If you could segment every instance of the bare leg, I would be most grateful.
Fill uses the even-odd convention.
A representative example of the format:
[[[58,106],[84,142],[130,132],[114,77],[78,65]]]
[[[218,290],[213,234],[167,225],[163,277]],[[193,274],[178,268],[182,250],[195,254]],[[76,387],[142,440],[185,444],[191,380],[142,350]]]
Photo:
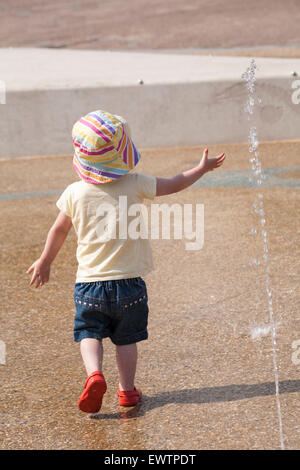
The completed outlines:
[[[102,341],[94,338],[86,338],[80,341],[80,349],[82,357],[88,376],[95,371],[102,371],[103,350]]]
[[[116,358],[119,371],[119,381],[120,379],[119,388],[121,390],[134,390],[134,380],[136,371],[137,359],[137,347],[136,343],[127,345],[116,346]]]

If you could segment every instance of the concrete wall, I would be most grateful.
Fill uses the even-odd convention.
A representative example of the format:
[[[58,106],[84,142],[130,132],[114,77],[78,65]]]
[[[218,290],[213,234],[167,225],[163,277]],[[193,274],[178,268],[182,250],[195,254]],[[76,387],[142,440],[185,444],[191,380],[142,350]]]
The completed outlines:
[[[35,86],[30,89],[27,76],[26,87],[20,87],[20,76],[18,86],[7,80],[6,104],[0,105],[0,128],[1,132],[0,157],[15,157],[33,155],[60,154],[72,153],[71,130],[75,121],[83,115],[95,109],[104,109],[124,116],[129,121],[136,144],[141,148],[166,146],[205,145],[224,142],[241,142],[247,140],[250,124],[244,111],[247,98],[245,82],[241,80],[241,74],[250,60],[246,58],[234,58],[236,71],[232,74],[234,78],[226,77],[225,69],[232,64],[233,58],[227,58],[222,57],[219,64],[224,69],[224,76],[217,69],[213,80],[213,70],[210,71],[210,77],[200,76],[198,81],[183,81],[180,72],[177,83],[172,74],[172,81],[165,76],[161,83],[152,81],[143,76],[145,83],[140,85],[136,73],[134,83],[124,79],[124,84],[113,82],[111,86],[86,82],[84,86],[73,84],[71,80],[56,87],[51,83],[39,85],[35,74]],[[262,100],[256,106],[255,122],[260,140],[279,140],[299,138],[300,121],[300,106],[291,102],[293,77],[286,70],[278,69],[278,76],[258,77],[255,95]],[[268,59],[260,59],[260,69],[268,66]],[[207,67],[216,68],[216,63],[207,59]],[[299,67],[300,61],[293,62],[290,67]],[[179,70],[181,56],[177,56]],[[167,64],[169,56],[165,55],[164,60]]]

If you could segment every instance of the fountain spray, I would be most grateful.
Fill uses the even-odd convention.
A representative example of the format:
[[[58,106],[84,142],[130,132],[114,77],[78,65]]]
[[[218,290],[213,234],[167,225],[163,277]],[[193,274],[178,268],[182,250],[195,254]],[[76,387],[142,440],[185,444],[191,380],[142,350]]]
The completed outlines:
[[[258,192],[253,205],[254,212],[259,216],[260,222],[260,231],[262,240],[263,252],[263,261],[265,277],[265,285],[268,304],[269,318],[272,341],[273,361],[277,409],[279,425],[280,441],[281,450],[285,449],[283,437],[281,408],[279,394],[279,383],[276,350],[276,325],[274,317],[272,295],[268,257],[268,236],[266,226],[266,218],[264,204],[263,193]],[[252,175],[249,179],[249,183],[253,186],[259,188],[262,184],[265,177],[263,173],[261,162],[259,156],[259,144],[256,127],[250,127],[248,139],[249,143],[249,150],[250,156],[249,161],[251,165]],[[255,96],[256,71],[257,67],[255,60],[252,59],[250,65],[242,75],[242,79],[246,81],[246,87],[248,91],[248,96],[246,106],[244,110],[248,115],[249,122],[253,117],[256,101],[261,102]],[[260,260],[255,259],[253,262],[256,266],[261,264]],[[255,235],[258,231],[253,227],[250,232]]]

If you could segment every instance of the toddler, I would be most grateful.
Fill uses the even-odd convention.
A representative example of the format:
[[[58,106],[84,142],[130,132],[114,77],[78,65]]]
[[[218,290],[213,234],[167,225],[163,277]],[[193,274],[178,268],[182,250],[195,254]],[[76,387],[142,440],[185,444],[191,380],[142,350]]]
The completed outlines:
[[[151,246],[147,237],[128,237],[124,216],[124,211],[133,204],[141,204],[143,200],[178,192],[190,186],[204,174],[221,166],[225,158],[225,153],[209,160],[206,148],[200,162],[196,167],[170,178],[160,178],[143,174],[130,172],[137,164],[141,156],[133,142],[127,122],[123,118],[98,110],[88,114],[75,123],[72,132],[74,151],[73,166],[81,179],[68,186],[56,202],[60,212],[48,234],[43,252],[27,271],[31,276],[30,286],[40,287],[49,281],[50,267],[73,225],[77,235],[77,253],[78,267],[74,292],[74,300],[76,309],[74,325],[74,341],[80,343],[80,350],[87,374],[87,379],[78,402],[79,409],[88,413],[95,413],[100,410],[103,396],[107,388],[102,369],[103,348],[101,339],[109,337],[116,348],[116,358],[119,374],[118,398],[120,406],[135,406],[141,398],[143,392],[134,386],[137,361],[137,342],[147,339],[148,301],[146,285],[143,277],[153,269]],[[127,202],[120,207],[120,196]]]

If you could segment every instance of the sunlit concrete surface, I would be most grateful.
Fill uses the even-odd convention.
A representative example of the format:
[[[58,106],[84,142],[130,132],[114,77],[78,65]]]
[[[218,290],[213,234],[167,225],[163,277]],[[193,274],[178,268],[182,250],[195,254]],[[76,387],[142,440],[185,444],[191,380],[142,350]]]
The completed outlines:
[[[0,78],[6,89],[6,104],[1,105],[0,122],[1,135],[0,157],[16,157],[30,155],[66,154],[72,151],[71,133],[73,124],[83,115],[96,109],[104,109],[124,116],[129,122],[137,145],[144,148],[238,142],[244,142],[249,126],[244,108],[247,98],[247,89],[241,77],[251,63],[249,57],[234,57],[132,52],[14,48],[0,49]],[[260,57],[256,59],[258,68],[256,76],[257,120],[260,140],[298,139],[300,122],[300,82],[293,73],[300,75],[300,59],[284,59]]]
[[[272,341],[263,267],[253,265],[253,260],[262,257],[261,237],[250,232],[259,222],[252,206],[258,191],[263,194],[268,238],[270,275],[277,340],[276,351],[283,438],[286,449],[300,449],[299,412],[300,391],[298,342],[300,338],[299,307],[299,241],[299,141],[260,143],[260,158],[267,177],[263,188],[248,187],[247,177],[250,165],[247,144],[210,145],[209,156],[225,151],[228,159],[220,170],[205,175],[198,186],[168,197],[157,198],[154,202],[204,203],[205,227],[204,247],[198,251],[186,251],[185,240],[152,240],[155,270],[146,277],[149,297],[149,339],[140,343],[136,385],[142,388],[144,395],[141,405],[131,409],[119,408],[116,394],[118,379],[114,348],[108,339],[104,340],[104,372],[108,385],[101,411],[93,416],[78,411],[77,402],[86,378],[78,346],[73,341],[73,288],[76,270],[76,237],[72,229],[52,268],[50,282],[40,289],[30,288],[26,270],[41,253],[47,233],[57,214],[56,201],[60,190],[77,179],[70,155],[0,160],[1,178],[1,237],[1,279],[2,291],[0,340],[5,346],[5,363],[0,363],[1,385],[0,445],[2,449],[280,449],[279,420],[275,392]],[[173,175],[196,164],[202,156],[203,146],[144,150],[136,171],[164,177]],[[287,180],[284,186],[266,185],[275,175],[279,181]],[[218,186],[223,175],[226,187]]]
[[[206,0],[190,0],[186,2],[179,0],[151,0],[130,0],[130,3],[123,0],[115,0],[111,2],[100,2],[96,0],[89,0],[88,4],[75,0],[52,0],[48,2],[42,2],[38,0],[7,0],[2,6],[1,14],[2,24],[0,35],[0,47],[12,46],[19,47],[25,44],[29,47],[121,50],[178,49],[194,48],[213,49],[237,47],[241,48],[261,46],[300,44],[300,34],[299,30],[300,12],[297,0],[252,0],[244,3],[239,0],[214,0],[210,2]]]

